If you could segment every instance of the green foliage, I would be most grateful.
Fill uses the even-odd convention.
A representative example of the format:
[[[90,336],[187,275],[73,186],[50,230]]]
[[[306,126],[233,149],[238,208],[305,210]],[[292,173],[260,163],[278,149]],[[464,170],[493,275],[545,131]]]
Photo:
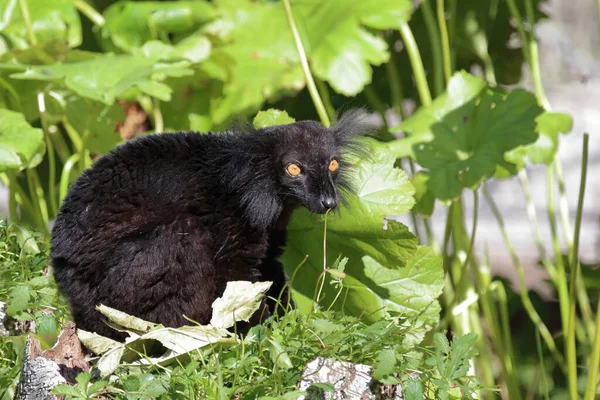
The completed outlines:
[[[44,153],[44,135],[42,129],[33,128],[25,119],[22,114],[12,111],[4,109],[0,109],[0,172],[9,171],[17,171],[37,166],[42,160]]]
[[[523,186],[527,181],[527,165],[546,163],[549,181],[559,187],[561,222],[569,253],[573,252],[561,165],[554,163],[560,141],[574,126],[571,116],[546,110],[532,26],[543,17],[538,0],[466,1],[352,0],[333,1],[289,0],[298,35],[294,37],[281,1],[222,0],[212,1],[0,0],[0,179],[10,190],[9,214],[13,223],[31,225],[45,233],[69,184],[94,160],[131,136],[176,130],[223,131],[235,120],[252,118],[257,128],[318,117],[307,93],[305,74],[312,74],[330,119],[336,109],[365,105],[385,117],[389,107],[403,117],[400,125],[388,130],[387,118],[381,131],[363,141],[369,157],[353,161],[357,193],[347,195],[344,207],[323,217],[301,210],[292,216],[284,262],[300,310],[258,327],[242,346],[216,345],[202,348],[178,366],[152,368],[112,363],[116,369],[109,380],[97,380],[88,374],[79,374],[77,384],[56,389],[75,399],[108,395],[126,399],[196,397],[200,391],[210,398],[293,398],[298,395],[295,386],[305,362],[317,355],[370,364],[381,383],[402,383],[405,399],[489,397],[467,372],[471,366],[488,388],[502,382],[507,396],[518,400],[526,390],[559,396],[567,384],[572,398],[595,356],[600,357],[600,334],[595,345],[590,339],[596,330],[592,306],[598,286],[596,268],[583,264],[573,306],[564,290],[578,265],[562,264],[559,250],[550,258],[540,244],[540,255],[559,299],[561,314],[574,308],[577,333],[576,371],[567,371],[560,351],[567,324],[552,326],[552,313],[542,313],[547,304],[532,302],[524,286],[518,298],[488,272],[489,263],[471,252],[473,240],[465,227],[464,191],[475,193],[491,179],[511,179],[518,172]],[[36,334],[45,348],[52,345],[66,316],[64,302],[47,276],[47,248],[43,239],[16,225],[0,224],[0,299],[6,299],[9,322],[35,320]],[[0,338],[0,396],[2,400],[12,397],[21,361],[24,336]],[[434,212],[436,202],[450,206],[444,240],[440,244],[426,218]],[[529,62],[536,93],[498,88],[519,81],[525,60]],[[525,312],[531,322],[524,329],[515,328],[509,314]],[[303,71],[295,39],[301,40],[309,69]],[[542,332],[543,346],[531,355],[533,333]],[[409,211],[413,216],[411,229],[395,220]],[[426,232],[429,246],[419,243],[417,231]],[[441,333],[448,329],[455,335],[451,345]],[[413,114],[402,108],[407,102],[419,106]],[[553,240],[559,244],[559,226],[551,227]],[[400,166],[407,157],[411,163],[408,175]],[[130,107],[140,108],[138,127]],[[595,389],[580,386],[590,400]],[[540,373],[550,381],[548,388],[539,382]],[[445,83],[444,67],[455,74]],[[509,249],[511,237],[500,224]],[[483,78],[466,73],[480,68]],[[517,257],[512,257],[518,272],[521,267]],[[447,16],[443,25],[435,14]],[[528,211],[535,211],[529,198]]]

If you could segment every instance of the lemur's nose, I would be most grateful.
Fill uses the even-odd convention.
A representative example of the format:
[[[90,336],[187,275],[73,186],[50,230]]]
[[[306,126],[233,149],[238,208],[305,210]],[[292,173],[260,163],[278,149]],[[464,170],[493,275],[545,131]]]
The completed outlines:
[[[321,200],[321,204],[327,209],[334,209],[337,205],[337,201],[335,198],[331,197],[326,197]]]

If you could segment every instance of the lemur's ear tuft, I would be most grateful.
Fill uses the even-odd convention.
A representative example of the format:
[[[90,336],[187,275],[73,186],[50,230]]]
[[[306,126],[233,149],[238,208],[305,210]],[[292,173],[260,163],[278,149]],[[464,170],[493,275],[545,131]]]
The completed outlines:
[[[357,108],[346,111],[342,114],[336,115],[335,119],[330,128],[339,140],[339,144],[343,146],[345,144],[359,137],[373,134],[377,131],[378,125],[369,115],[365,109],[361,108]]]

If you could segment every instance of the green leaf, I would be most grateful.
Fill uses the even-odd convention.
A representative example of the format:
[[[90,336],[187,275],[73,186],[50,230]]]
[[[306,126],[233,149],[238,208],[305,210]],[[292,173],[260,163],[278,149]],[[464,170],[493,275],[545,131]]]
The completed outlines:
[[[534,143],[524,146],[520,146],[510,151],[505,154],[505,160],[516,165],[517,170],[524,168],[527,161],[536,164],[550,164],[553,160],[558,148],[559,134],[564,134],[571,131],[573,124],[573,120],[571,116],[567,114],[550,112],[545,112],[536,118],[536,130],[539,134],[538,138]],[[498,177],[505,177],[511,173],[500,168],[496,175]]]
[[[416,380],[409,380],[404,387],[404,396],[405,400],[423,400],[424,396],[423,395],[423,389],[420,381]]]
[[[311,65],[316,76],[329,82],[336,91],[347,96],[355,96],[372,80],[372,65],[380,65],[390,60],[386,42],[380,37],[363,28],[361,24],[378,29],[397,28],[401,21],[408,21],[412,10],[412,2],[405,0],[394,1],[388,0],[377,0],[366,2],[358,0],[330,1],[326,2],[318,0],[294,0],[291,5],[299,28],[306,38],[306,47],[311,60]]]
[[[416,203],[414,209],[419,215],[426,217],[430,216],[433,212],[435,204],[435,196],[431,192],[427,190],[427,184],[429,180],[429,173],[425,171],[421,171],[413,178],[412,183],[416,190],[415,195]]]
[[[303,209],[296,211],[288,227],[289,238],[286,250],[282,258],[289,276],[295,275],[292,285],[296,293],[295,298],[299,307],[305,311],[311,308],[318,277],[323,270],[323,220],[327,217],[327,255],[326,266],[332,267],[340,254],[348,258],[345,268],[344,289],[349,291],[334,306],[353,315],[364,315],[366,320],[374,321],[388,310],[407,310],[408,304],[396,304],[397,298],[390,298],[388,289],[378,287],[382,282],[379,277],[367,276],[373,271],[363,263],[364,256],[386,266],[381,268],[394,272],[404,273],[402,267],[409,265],[417,250],[417,238],[403,225],[393,221],[387,221],[385,216],[405,213],[412,208],[414,189],[402,169],[394,168],[395,157],[373,144],[368,160],[356,160],[354,178],[357,192],[346,196],[347,206],[328,216],[314,215]],[[323,302],[324,307],[330,305],[335,296],[330,287],[325,287],[326,296]],[[301,268],[295,271],[296,266],[302,262],[307,254],[309,257]],[[418,294],[423,299],[428,297]]]
[[[376,380],[380,380],[389,375],[393,372],[396,364],[396,357],[394,349],[382,349],[379,353],[375,360],[376,365],[373,370],[372,375]]]
[[[430,105],[419,110],[410,118],[398,126],[408,134],[422,136],[423,142],[413,145],[414,157],[420,165],[428,170],[429,174],[427,189],[438,199],[448,201],[458,197],[464,188],[476,188],[480,182],[493,176],[498,165],[506,165],[504,158],[505,153],[519,146],[532,143],[538,138],[535,119],[543,112],[542,108],[538,106],[534,95],[519,88],[507,94],[489,89],[481,91],[482,81],[460,72],[451,79],[447,93],[441,96]]]
[[[103,46],[110,50],[118,50],[128,52],[141,47],[148,41],[167,37],[171,34],[177,37],[186,37],[204,24],[217,16],[217,11],[212,3],[205,1],[183,1],[169,2],[147,1],[142,2],[118,1],[104,10],[105,23],[100,32]]]
[[[155,60],[174,61],[183,60],[187,60],[193,63],[198,63],[208,58],[211,52],[212,45],[209,39],[204,36],[195,35],[186,38],[177,45],[173,46],[157,40],[153,40],[146,43],[139,49],[133,51],[133,55],[140,55]]]
[[[213,34],[220,35],[226,44],[214,50],[208,62],[200,67],[211,75],[222,75],[219,79],[223,81],[223,99],[216,105],[213,117],[215,123],[221,123],[234,114],[259,108],[266,99],[276,99],[282,90],[299,91],[304,87],[305,80],[299,64],[299,60],[285,15],[284,9],[280,3],[264,3],[241,0],[233,2],[221,2],[219,8],[222,18],[206,29]]]
[[[289,116],[287,112],[274,109],[269,109],[265,111],[261,111],[254,117],[253,123],[254,127],[259,129],[276,125],[280,125],[289,124],[295,122],[295,119]]]
[[[52,389],[52,393],[58,395],[63,395],[72,396],[78,399],[86,399],[87,397],[82,393],[78,387],[76,387],[66,384],[61,384],[56,386]]]
[[[66,64],[57,64],[42,66],[27,66],[24,72],[12,74],[10,78],[59,82],[64,82],[65,86],[84,97],[110,105],[118,98],[134,87],[145,93],[165,101],[170,101],[171,89],[158,81],[170,76],[176,77],[194,74],[187,61],[175,63],[156,63],[151,59],[126,55],[119,56],[108,54],[99,58]]]
[[[20,171],[27,168],[31,168],[36,166],[42,161],[45,150],[44,135],[41,129],[31,127],[27,122],[23,114],[4,109],[0,109],[0,172],[9,171]]]
[[[20,285],[14,287],[11,291],[9,297],[9,303],[6,309],[6,313],[12,316],[21,311],[26,309],[29,303],[30,297],[30,287],[26,285]]]
[[[34,255],[38,254],[41,251],[37,243],[37,238],[31,230],[21,227],[17,225],[13,225],[15,234],[17,238],[17,241],[23,252],[27,254]],[[0,121],[1,117],[2,110],[0,110]],[[39,277],[42,278],[47,278],[45,277]]]
[[[67,42],[70,48],[80,46],[82,38],[80,18],[72,0],[27,0],[25,3],[28,9],[32,30],[39,44],[54,41]],[[29,35],[27,31],[27,26],[23,18],[18,0],[5,0],[0,3],[0,14],[3,18],[0,22],[0,32],[9,42],[11,48],[24,49],[31,46]]]

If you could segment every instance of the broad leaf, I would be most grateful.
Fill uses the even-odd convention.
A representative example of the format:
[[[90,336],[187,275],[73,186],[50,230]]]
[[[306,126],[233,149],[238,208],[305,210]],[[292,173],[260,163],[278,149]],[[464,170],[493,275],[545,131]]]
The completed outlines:
[[[377,0],[366,2],[358,0],[330,1],[326,2],[318,0],[296,0],[291,3],[298,23],[308,42],[306,46],[311,59],[314,72],[318,77],[329,82],[336,91],[347,96],[355,96],[372,80],[372,65],[380,65],[390,60],[386,42],[360,25],[364,25],[378,29],[397,29],[401,21],[409,21],[412,8],[411,2],[406,0],[391,1],[387,0]]]
[[[44,135],[41,129],[31,127],[22,114],[12,111],[4,109],[0,109],[0,172],[9,171],[18,171],[36,166],[42,161],[45,150]]]
[[[452,79],[447,93],[435,101],[430,106],[422,108],[398,127],[410,135],[422,137],[424,141],[413,146],[414,157],[420,165],[429,171],[427,187],[436,198],[447,201],[458,197],[464,188],[476,188],[480,182],[493,176],[498,166],[511,167],[504,159],[505,153],[519,146],[530,144],[537,140],[536,119],[542,112],[542,108],[538,106],[534,95],[526,91],[518,89],[507,94],[496,90],[487,89],[480,92],[481,83],[463,73],[455,75]]]
[[[108,50],[118,50],[128,52],[141,47],[148,41],[162,38],[172,35],[185,37],[205,23],[216,17],[217,11],[211,3],[206,1],[173,1],[169,2],[149,1],[140,2],[124,1],[118,1],[108,7],[104,12],[106,22],[99,33],[103,44]]]
[[[259,128],[270,127],[270,126],[287,124],[295,122],[295,119],[289,116],[287,112],[274,109],[267,109],[269,110],[259,112],[254,119],[253,122],[254,127]]]
[[[222,296],[215,300],[212,305],[213,313],[210,324],[216,327],[229,328],[233,326],[236,321],[248,321],[253,314],[257,311],[265,294],[272,284],[272,282],[257,282],[253,283],[246,281],[232,281],[227,283],[226,288]]]
[[[136,88],[149,95],[166,101],[170,100],[171,89],[159,81],[169,76],[174,77],[190,75],[194,72],[188,68],[189,62],[169,63],[156,63],[151,59],[125,55],[117,56],[108,54],[102,57],[91,60],[66,64],[56,64],[44,66],[27,66],[23,72],[12,74],[10,78],[59,82],[64,82],[65,86],[84,97],[110,105],[119,97],[132,88]]]
[[[28,0],[23,2],[27,7],[34,35],[37,41],[41,44],[52,41],[61,42],[67,42],[70,48],[79,46],[82,40],[81,27],[81,22],[73,0]],[[5,0],[0,3],[0,32],[9,42],[11,48],[23,49],[31,46],[30,39],[18,0]]]
[[[558,149],[559,134],[565,134],[571,131],[573,125],[573,121],[571,116],[567,114],[550,112],[545,112],[536,118],[536,131],[540,134],[535,143],[524,146],[520,146],[510,151],[505,154],[505,160],[516,165],[519,170],[525,167],[526,162],[547,164],[552,162]],[[508,173],[499,168],[496,175],[498,177],[506,176]]]
[[[289,238],[287,248],[283,258],[288,274],[295,277],[292,283],[298,305],[305,310],[310,308],[319,276],[323,270],[323,219],[327,217],[327,253],[326,266],[331,268],[340,254],[349,258],[344,270],[344,287],[352,288],[344,296],[344,302],[338,301],[334,307],[343,308],[354,315],[359,315],[367,309],[366,319],[375,319],[387,309],[397,309],[386,299],[386,290],[378,291],[379,282],[366,276],[368,269],[362,261],[365,255],[393,270],[406,266],[417,250],[417,239],[404,225],[384,219],[388,215],[406,213],[414,204],[414,189],[403,171],[394,167],[395,156],[374,145],[369,160],[359,160],[355,167],[356,193],[347,195],[348,206],[326,217],[312,214],[305,210],[297,210],[288,226]],[[326,286],[325,306],[329,305],[335,296],[334,289]],[[307,254],[309,258],[299,270],[294,271]]]

